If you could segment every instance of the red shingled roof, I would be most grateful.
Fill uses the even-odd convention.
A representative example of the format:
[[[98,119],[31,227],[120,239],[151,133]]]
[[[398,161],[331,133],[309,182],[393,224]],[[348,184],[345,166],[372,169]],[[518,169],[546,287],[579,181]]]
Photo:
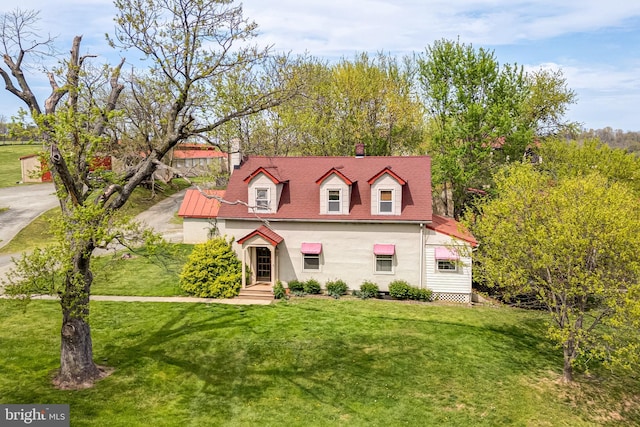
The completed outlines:
[[[320,220],[339,221],[369,221],[394,222],[401,221],[430,222],[432,217],[431,181],[430,158],[426,156],[365,157],[361,158],[347,157],[249,157],[231,176],[225,198],[232,201],[238,200],[248,202],[248,179],[258,170],[268,171],[274,182],[284,183],[277,213],[259,213],[260,217],[268,219]],[[401,215],[371,215],[371,185],[366,181],[385,171],[390,172],[406,183],[402,188],[402,200]],[[352,182],[349,214],[342,215],[320,215],[320,187],[317,183],[318,179],[323,177],[334,169]],[[224,204],[220,209],[219,218],[256,219],[255,215],[242,204],[230,205]]]
[[[209,198],[204,195],[197,189],[188,189],[183,200],[178,212],[178,215],[182,217],[197,218],[212,218],[217,217],[220,206],[220,202],[214,198]],[[223,199],[225,195],[225,190],[203,190],[208,195],[215,196]]]
[[[426,225],[426,227],[436,231],[470,243],[475,248],[478,244],[475,238],[463,225],[452,218],[446,217],[439,215],[433,215],[432,219],[432,223]]]
[[[285,239],[267,227],[263,225],[258,228],[250,233],[239,239],[237,243],[242,244],[247,240],[252,237],[258,235],[270,242],[274,246],[276,246]]]

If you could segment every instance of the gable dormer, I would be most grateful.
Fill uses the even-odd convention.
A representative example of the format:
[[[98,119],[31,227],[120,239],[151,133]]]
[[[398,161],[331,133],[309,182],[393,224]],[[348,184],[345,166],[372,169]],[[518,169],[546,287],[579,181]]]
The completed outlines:
[[[402,190],[404,185],[406,185],[406,181],[392,171],[390,167],[386,167],[367,181],[370,186],[371,196],[371,215],[400,215],[402,210]]]
[[[315,182],[320,186],[319,197],[319,210],[321,215],[345,215],[349,214],[349,209],[351,197],[351,190],[353,182],[337,169],[332,168]]]
[[[247,184],[248,198],[248,211],[251,213],[276,213],[282,191],[285,182],[280,180],[266,168],[260,167],[253,172],[243,180]]]

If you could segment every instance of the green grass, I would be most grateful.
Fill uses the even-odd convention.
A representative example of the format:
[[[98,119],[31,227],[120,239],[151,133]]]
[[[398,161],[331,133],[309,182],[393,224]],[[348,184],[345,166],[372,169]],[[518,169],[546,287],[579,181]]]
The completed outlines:
[[[40,144],[35,144],[31,145],[27,144],[23,145],[6,145],[2,142],[0,142],[0,188],[14,186],[22,179],[20,157],[33,154],[37,154],[42,148]]]
[[[10,301],[0,301],[0,403],[70,403],[72,426],[290,426],[377,426],[560,426],[639,425],[640,419],[638,380],[613,376],[586,379],[583,375],[575,386],[559,385],[561,354],[544,339],[543,313],[503,308],[457,307],[369,300],[304,298],[267,306],[240,306],[156,303],[92,303],[91,318],[96,362],[116,368],[114,373],[91,389],[72,392],[52,389],[50,381],[58,362],[60,312],[57,302],[34,301],[24,313]]]
[[[182,296],[187,295],[179,288],[179,275],[185,262],[194,245],[181,245],[174,245],[176,253],[170,256],[150,256],[140,251],[134,252],[131,258],[123,257],[121,252],[113,256],[106,256],[96,257],[93,264],[94,280],[92,287],[92,294],[97,295],[153,296]]]
[[[49,221],[59,218],[60,212],[59,208],[54,208],[37,218],[21,231],[6,245],[0,248],[0,254],[10,254],[19,253],[32,250],[36,247],[51,244],[53,241],[53,237],[49,231]],[[174,180],[173,186],[166,186],[163,191],[157,191],[154,197],[149,190],[140,187],[136,189],[123,209],[124,214],[134,216],[146,210],[155,204],[175,193],[189,186],[184,180]]]

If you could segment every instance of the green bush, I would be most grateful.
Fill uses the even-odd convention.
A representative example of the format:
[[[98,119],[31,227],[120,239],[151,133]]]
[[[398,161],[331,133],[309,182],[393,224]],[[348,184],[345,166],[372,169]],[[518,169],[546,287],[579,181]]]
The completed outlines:
[[[303,293],[304,291],[304,283],[297,280],[293,280],[288,282],[288,287],[291,293]]]
[[[432,300],[432,292],[430,289],[422,288],[411,287],[409,293],[409,299],[414,300],[427,302]]]
[[[389,292],[390,296],[396,299],[405,300],[407,299],[421,301],[432,301],[433,292],[429,289],[423,289],[415,287],[410,286],[406,281],[398,280],[393,282],[389,286]]]
[[[286,299],[287,296],[286,291],[281,281],[277,281],[275,285],[273,291],[275,300],[276,299]]]
[[[231,298],[238,295],[241,287],[242,273],[242,264],[232,248],[232,241],[228,242],[223,236],[209,240],[205,243],[195,245],[180,275],[180,287],[187,293],[198,297],[221,298]]]
[[[348,288],[347,284],[341,280],[336,280],[334,281],[330,281],[326,283],[327,294],[337,299],[346,293]]]
[[[379,294],[379,289],[378,285],[370,281],[366,281],[361,284],[360,289],[358,293],[358,296],[363,299],[373,298],[377,298]]]
[[[389,288],[389,293],[392,298],[398,299],[402,300],[409,299],[409,295],[411,291],[411,286],[405,281],[401,280],[397,280],[390,283]]]
[[[313,279],[308,279],[304,284],[303,289],[305,293],[310,294],[319,294],[321,291],[321,286],[320,284],[317,280]]]

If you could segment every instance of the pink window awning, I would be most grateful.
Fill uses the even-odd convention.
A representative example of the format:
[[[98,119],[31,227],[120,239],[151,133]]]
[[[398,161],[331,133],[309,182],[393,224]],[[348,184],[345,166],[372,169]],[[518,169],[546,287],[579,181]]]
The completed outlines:
[[[394,255],[395,253],[395,245],[393,244],[374,244],[374,254],[377,255]]]
[[[317,255],[321,253],[322,251],[322,244],[320,243],[302,243],[301,248],[301,253],[311,255]]]
[[[459,260],[460,257],[456,249],[452,248],[442,247],[436,247],[435,250],[435,256],[436,260]]]

